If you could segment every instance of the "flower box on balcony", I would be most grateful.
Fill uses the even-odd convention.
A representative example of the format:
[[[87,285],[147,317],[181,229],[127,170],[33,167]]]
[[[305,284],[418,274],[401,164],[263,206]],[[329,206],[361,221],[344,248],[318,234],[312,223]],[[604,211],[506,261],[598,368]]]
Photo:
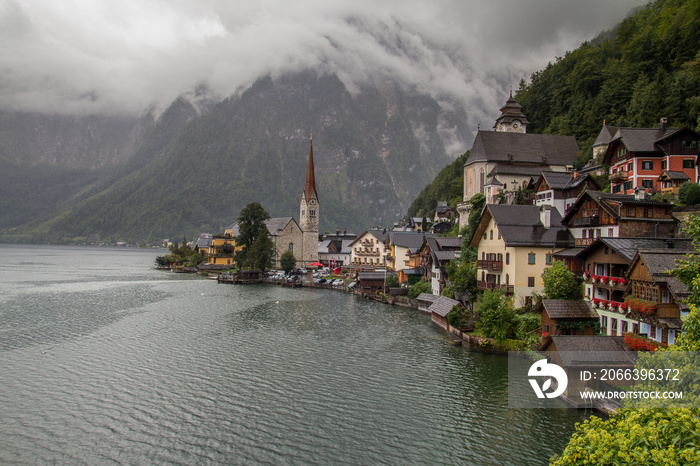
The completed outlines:
[[[600,282],[605,284],[608,283],[609,279],[609,277],[605,276],[600,276],[599,278]]]
[[[651,301],[638,298],[634,297],[629,297],[625,299],[625,304],[630,311],[636,312],[650,316],[655,315],[657,308],[657,304]]]

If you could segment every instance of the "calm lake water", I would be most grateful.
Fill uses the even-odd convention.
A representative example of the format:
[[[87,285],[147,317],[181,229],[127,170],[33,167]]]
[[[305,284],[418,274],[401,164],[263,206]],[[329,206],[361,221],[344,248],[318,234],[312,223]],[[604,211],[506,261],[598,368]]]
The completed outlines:
[[[429,317],[408,309],[383,305],[331,290],[293,289],[265,285],[245,286],[220,285],[212,280],[154,270],[154,259],[161,251],[122,249],[0,245],[0,464],[34,464],[212,464],[546,464],[550,456],[563,450],[576,422],[586,418],[586,413],[573,410],[515,410],[507,408],[507,358],[456,348]]]

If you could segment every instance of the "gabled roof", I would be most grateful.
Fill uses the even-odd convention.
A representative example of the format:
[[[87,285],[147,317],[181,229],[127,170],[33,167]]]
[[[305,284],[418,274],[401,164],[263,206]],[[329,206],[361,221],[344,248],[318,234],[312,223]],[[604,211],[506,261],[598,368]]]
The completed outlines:
[[[671,180],[682,181],[682,182],[690,180],[689,176],[684,172],[680,171],[672,171],[664,170],[657,180],[661,181],[666,180]]]
[[[665,249],[648,249],[644,250],[640,249],[633,259],[628,271],[629,277],[633,269],[643,264],[651,275],[652,279],[655,284],[665,283],[677,304],[681,310],[687,310],[688,306],[682,301],[690,295],[688,288],[677,278],[667,272],[677,267],[677,260],[687,260],[685,252]]]
[[[620,218],[620,214],[616,204],[619,203],[623,205],[654,206],[660,206],[669,207],[670,204],[650,199],[636,199],[634,195],[606,193],[600,191],[588,190],[580,194],[575,202],[566,212],[562,220],[563,223],[567,223],[568,221],[580,207],[587,198],[591,198],[604,209],[614,218]]]
[[[539,313],[546,309],[549,316],[554,319],[597,319],[599,316],[592,306],[590,302],[582,300],[542,300],[536,311]]]
[[[632,365],[636,359],[636,354],[624,342],[624,336],[606,336],[598,335],[594,336],[574,335],[551,336],[549,340],[555,345],[562,363],[566,367],[585,367],[607,365],[623,366]],[[542,349],[547,350],[548,345],[546,342]],[[606,360],[601,360],[602,356]]]
[[[428,302],[432,303],[436,301],[439,297],[438,295],[435,295],[431,293],[422,293],[415,299],[418,301]]]
[[[576,176],[574,173],[569,172],[565,172],[543,171],[537,184],[540,184],[543,179],[546,182],[550,189],[557,190],[565,190],[574,188],[579,186],[588,179],[592,180],[599,189],[600,185],[596,182],[594,178],[587,173]]]
[[[464,166],[477,162],[504,162],[537,163],[544,165],[570,165],[578,159],[578,145],[574,137],[570,136],[549,135],[541,134],[486,131],[479,130],[477,134],[468,159]]]
[[[677,128],[668,128],[665,130],[658,128],[619,128],[611,142],[621,140],[628,151],[636,153],[652,153],[660,150],[656,145],[657,141],[664,139],[680,130]]]
[[[270,235],[273,236],[277,236],[279,231],[283,230],[291,221],[296,225],[296,221],[291,217],[277,217],[275,218],[271,218],[265,221],[266,226]]]
[[[351,246],[355,243],[363,238],[366,234],[370,234],[377,240],[382,243],[384,243],[390,231],[385,229],[369,229],[371,230],[366,230],[349,243],[349,246]]]
[[[596,249],[605,245],[631,263],[638,250],[645,249],[667,249],[670,251],[676,251],[682,254],[693,251],[691,239],[664,238],[623,238],[599,237],[591,244],[581,250],[576,256],[585,256]]]
[[[504,174],[511,175],[530,176],[534,178],[538,177],[541,173],[544,165],[540,163],[518,164],[502,162],[496,164],[489,172],[486,176],[493,177]]]
[[[208,233],[204,233],[200,234],[196,242],[196,247],[201,248],[209,247],[211,245],[212,241],[212,234]]]
[[[427,247],[430,253],[433,264],[437,267],[443,267],[448,262],[454,259],[461,254],[461,246],[464,239],[460,237],[427,237],[421,246],[420,250]]]
[[[428,309],[429,312],[434,313],[442,317],[446,316],[454,306],[459,304],[459,302],[453,299],[442,296],[439,296]]]
[[[540,206],[525,205],[487,204],[483,211],[481,220],[470,241],[472,247],[476,246],[475,241],[482,235],[490,219],[493,218],[507,247],[520,246],[551,247],[567,247],[573,244],[573,237],[561,223],[561,216],[555,208],[550,210],[550,227],[546,228],[541,224]]]
[[[395,231],[389,231],[385,240],[385,242],[395,246],[407,248],[413,250],[417,250],[423,243],[424,238],[435,236],[431,233],[419,232],[413,232],[409,231],[405,232]]]

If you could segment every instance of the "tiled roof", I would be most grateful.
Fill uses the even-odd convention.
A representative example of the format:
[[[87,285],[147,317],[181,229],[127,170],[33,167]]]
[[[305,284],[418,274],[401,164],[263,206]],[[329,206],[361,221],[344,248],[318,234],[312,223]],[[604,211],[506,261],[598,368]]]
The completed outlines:
[[[482,161],[497,162],[512,162],[539,163],[545,165],[569,165],[578,159],[578,145],[574,137],[568,136],[551,135],[528,133],[518,133],[487,131],[478,131],[468,159],[464,165]]]
[[[660,176],[660,180],[662,178],[670,180],[686,181],[690,180],[689,176],[684,172],[678,171],[668,171],[664,170]],[[665,177],[663,176],[666,175]]]
[[[667,137],[680,130],[677,128],[667,128],[664,132],[659,128],[619,128],[613,137],[613,141],[621,139],[624,145],[630,152],[639,153],[651,153],[659,151],[655,144],[659,140]]]
[[[619,218],[619,207],[615,204],[620,203],[624,205],[647,206],[658,206],[669,207],[668,203],[657,201],[650,199],[636,199],[634,195],[616,194],[592,190],[586,190],[566,212],[562,221],[566,222],[578,211],[578,207],[583,204],[587,196],[591,198],[608,212],[614,218]],[[653,221],[673,221],[673,219],[656,219]]]
[[[390,244],[411,249],[418,249],[423,243],[424,238],[433,236],[432,234],[423,232],[398,232],[390,231],[388,234]]]
[[[275,218],[271,218],[265,221],[266,226],[270,235],[277,236],[278,231],[283,230],[287,226],[290,221],[294,221],[292,217],[279,217]]]
[[[488,173],[489,177],[495,178],[495,176],[504,174],[513,175],[530,176],[534,178],[540,175],[542,171],[543,165],[539,163],[520,164],[504,163],[497,163]],[[497,183],[500,185],[505,185],[502,183]]]
[[[602,237],[585,249],[584,255],[602,243],[618,253],[624,258],[631,262],[639,249],[667,249],[671,251],[682,251],[682,253],[691,252],[693,249],[690,239],[654,238],[614,238]],[[671,243],[674,248],[668,248]]]
[[[428,309],[429,312],[434,313],[442,317],[446,316],[454,306],[459,304],[459,302],[453,299],[442,296],[439,296],[438,298]]]
[[[358,272],[358,280],[379,280],[393,276],[397,276],[396,272],[392,271],[373,271],[369,272]]]
[[[674,300],[681,310],[687,310],[688,306],[684,302],[690,293],[686,285],[677,278],[669,274],[669,271],[674,269],[678,266],[677,260],[686,260],[686,253],[677,250],[661,249],[639,249],[638,256],[652,276],[653,283],[665,283],[674,299]]]
[[[629,347],[624,342],[624,337],[618,336],[607,336],[560,335],[550,337],[556,347],[562,362],[565,367],[600,365],[602,364],[627,365],[632,365],[636,359],[636,352],[628,351]],[[605,360],[601,360],[604,356]]]
[[[580,300],[543,300],[537,310],[540,311],[543,307],[545,309],[550,317],[554,319],[597,319],[599,316],[588,301]]]
[[[566,228],[561,223],[561,216],[556,209],[551,209],[550,228],[545,228],[540,221],[540,207],[528,205],[488,204],[487,208],[490,212],[507,246],[520,246],[565,247],[573,243],[573,238]]]
[[[418,301],[428,302],[432,303],[436,301],[439,297],[438,295],[435,295],[431,293],[422,293],[415,299]]]
[[[551,189],[562,190],[574,188],[578,186],[589,178],[593,179],[587,174],[583,174],[578,176],[574,176],[574,173],[566,172],[561,172],[545,171],[540,173]]]

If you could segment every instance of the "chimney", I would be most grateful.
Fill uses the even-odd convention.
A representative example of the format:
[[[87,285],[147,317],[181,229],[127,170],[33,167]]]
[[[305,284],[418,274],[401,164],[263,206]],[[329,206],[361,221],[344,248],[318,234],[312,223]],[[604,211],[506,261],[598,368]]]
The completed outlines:
[[[540,223],[547,229],[551,227],[551,206],[547,205],[544,205],[540,207]]]
[[[573,174],[573,179],[577,179],[579,175],[579,172],[578,171],[574,171]]]
[[[637,186],[634,190],[635,201],[636,200],[644,200],[646,192],[644,188],[638,187]]]
[[[667,128],[668,120],[668,118],[666,117],[662,117],[660,120],[660,128],[662,132],[665,132]]]

